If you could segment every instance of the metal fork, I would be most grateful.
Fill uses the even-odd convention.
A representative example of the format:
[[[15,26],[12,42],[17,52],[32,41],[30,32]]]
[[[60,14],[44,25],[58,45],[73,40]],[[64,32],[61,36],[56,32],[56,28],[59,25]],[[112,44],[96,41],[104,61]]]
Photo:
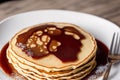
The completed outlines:
[[[112,64],[113,64],[120,60],[120,33],[116,32],[113,34],[112,42],[111,43],[110,50],[108,56],[108,67],[105,73],[104,72],[103,80],[107,80],[111,69]]]

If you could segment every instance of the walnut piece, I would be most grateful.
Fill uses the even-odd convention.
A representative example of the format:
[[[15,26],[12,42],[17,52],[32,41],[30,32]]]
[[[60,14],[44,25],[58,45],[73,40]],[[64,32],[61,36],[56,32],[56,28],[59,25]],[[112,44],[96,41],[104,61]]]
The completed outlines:
[[[56,40],[52,40],[49,46],[49,50],[52,52],[56,52],[58,47],[62,44]]]

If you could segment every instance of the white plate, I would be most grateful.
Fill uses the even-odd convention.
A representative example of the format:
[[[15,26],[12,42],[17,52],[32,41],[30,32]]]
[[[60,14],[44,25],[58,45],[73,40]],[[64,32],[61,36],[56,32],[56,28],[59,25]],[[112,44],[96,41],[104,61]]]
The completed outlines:
[[[93,34],[96,38],[100,40],[107,45],[108,49],[110,46],[110,45],[112,37],[113,32],[117,32],[118,30],[120,33],[120,28],[118,26],[111,22],[99,17],[84,13],[70,11],[58,10],[42,10],[38,11],[35,11],[24,13],[9,17],[10,18],[5,19],[0,22],[0,49],[8,42],[15,33],[24,28],[28,26],[29,26],[41,23],[48,22],[67,22],[75,24],[81,27],[90,33]],[[120,64],[116,66],[114,66],[113,65],[112,70],[110,74],[109,80],[120,80],[120,76],[119,78],[120,72]],[[2,80],[9,80],[6,76],[1,70],[0,73],[0,78],[2,78]]]

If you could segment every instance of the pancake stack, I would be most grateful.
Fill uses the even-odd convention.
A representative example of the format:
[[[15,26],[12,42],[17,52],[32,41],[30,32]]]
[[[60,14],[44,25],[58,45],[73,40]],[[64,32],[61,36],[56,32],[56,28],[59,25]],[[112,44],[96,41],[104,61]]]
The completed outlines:
[[[97,45],[95,40],[93,36],[79,27],[75,25],[68,23],[52,22],[48,22],[50,23],[45,23],[32,26],[24,29],[15,34],[15,35],[9,42],[9,46],[7,50],[7,57],[9,62],[14,68],[18,73],[25,77],[26,80],[71,80],[80,80],[82,79],[89,74],[94,69],[96,65],[96,61],[95,59],[96,55]]]

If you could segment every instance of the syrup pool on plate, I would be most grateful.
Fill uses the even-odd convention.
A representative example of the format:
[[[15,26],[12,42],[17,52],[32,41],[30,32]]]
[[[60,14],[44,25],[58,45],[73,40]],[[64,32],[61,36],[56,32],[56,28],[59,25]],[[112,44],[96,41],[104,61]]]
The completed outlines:
[[[96,59],[97,65],[95,69],[88,75],[82,80],[93,80],[101,76],[106,69],[107,68],[107,64],[106,66],[107,62],[108,54],[109,50],[105,44],[100,41],[96,39],[97,44],[98,48],[96,54]]]

